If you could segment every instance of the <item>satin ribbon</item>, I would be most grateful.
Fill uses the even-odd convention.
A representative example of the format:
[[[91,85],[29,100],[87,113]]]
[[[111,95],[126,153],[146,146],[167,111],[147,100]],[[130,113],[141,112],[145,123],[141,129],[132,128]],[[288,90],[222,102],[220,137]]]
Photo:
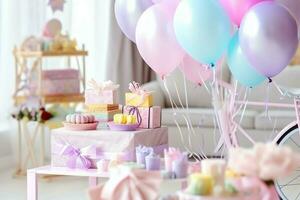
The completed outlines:
[[[129,110],[128,114],[131,115],[135,115],[136,113],[138,125],[140,126],[142,122],[142,117],[138,108],[139,107],[133,106],[127,106],[125,107],[129,108]]]
[[[112,172],[111,177],[104,185],[98,186],[94,188],[91,188],[89,192],[91,200],[138,200],[153,199],[157,199],[158,195],[158,192],[161,180],[159,172],[148,171],[137,169],[133,169],[131,170],[125,167],[121,167]]]
[[[100,83],[96,82],[94,79],[90,79],[92,80],[88,81],[88,85],[91,89],[101,92],[105,90],[115,90],[119,88],[119,85],[118,84],[114,84],[112,81],[108,81]]]
[[[97,150],[97,148],[93,145],[80,149],[70,144],[65,144],[60,153],[61,156],[67,156],[68,158],[68,160],[66,164],[69,168],[73,169],[77,168],[82,169],[87,169],[91,168],[92,164],[91,160],[89,158],[89,152],[96,152]]]

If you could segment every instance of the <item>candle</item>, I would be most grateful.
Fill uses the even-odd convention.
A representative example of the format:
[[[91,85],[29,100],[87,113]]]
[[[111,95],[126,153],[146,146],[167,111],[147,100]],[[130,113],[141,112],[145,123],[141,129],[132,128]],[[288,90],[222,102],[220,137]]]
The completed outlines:
[[[172,170],[174,173],[176,178],[186,178],[187,176],[188,169],[188,165],[187,154],[185,153],[183,153],[180,157],[179,159],[173,161],[172,166]]]
[[[151,152],[148,156],[147,155],[145,159],[146,163],[146,169],[149,170],[160,170],[160,157],[156,154],[153,152]]]
[[[225,160],[221,159],[206,159],[201,162],[201,169],[203,174],[207,174],[212,176],[216,185],[224,187],[225,178],[226,164]]]
[[[152,151],[153,153],[153,148],[149,147],[142,146],[138,146],[137,148],[136,146],[136,160],[137,164],[139,164],[145,166],[146,164],[145,160],[146,156],[148,156]]]

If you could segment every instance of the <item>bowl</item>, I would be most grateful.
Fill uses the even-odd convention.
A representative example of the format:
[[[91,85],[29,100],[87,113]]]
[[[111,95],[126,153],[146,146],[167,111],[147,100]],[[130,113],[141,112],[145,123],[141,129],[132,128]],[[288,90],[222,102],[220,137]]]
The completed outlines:
[[[108,127],[109,125],[110,130],[119,131],[135,131],[139,126],[139,124],[116,124],[113,122],[108,122]]]

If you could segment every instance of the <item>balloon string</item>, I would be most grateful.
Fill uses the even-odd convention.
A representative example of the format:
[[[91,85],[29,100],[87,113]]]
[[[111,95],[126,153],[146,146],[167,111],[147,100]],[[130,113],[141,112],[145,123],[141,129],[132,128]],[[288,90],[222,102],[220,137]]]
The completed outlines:
[[[270,90],[270,83],[266,83],[268,84],[267,87],[267,91],[266,92],[267,96],[266,94],[265,105],[265,110],[266,116],[269,120],[270,122],[271,120],[271,118],[269,114],[269,104]]]
[[[175,102],[173,100],[168,87],[167,84],[167,80],[165,79],[162,81],[164,82],[164,86],[167,92],[169,99],[171,103],[172,109],[174,114],[176,115],[176,112],[174,107],[177,107],[175,108],[179,109]],[[183,134],[179,125],[175,117],[173,115],[174,121],[176,125],[179,130],[179,131],[183,145],[186,150],[190,153],[192,153],[196,155],[197,155],[196,153],[191,150],[187,147],[186,147],[184,139]],[[184,117],[184,118],[187,123],[187,120],[185,116]]]
[[[195,136],[196,136],[196,134],[193,127],[190,116],[189,115],[189,109],[187,114],[187,116],[184,114],[182,115],[187,125],[187,126],[189,133],[191,133]],[[178,99],[182,109],[184,109],[184,108],[179,92],[176,82],[173,79],[173,84],[175,87],[175,89],[177,96]],[[207,157],[203,151],[201,147],[201,153],[202,153],[204,158],[208,158]],[[188,136],[189,141],[191,140],[190,135],[190,134]],[[190,142],[190,147],[192,150],[192,145]],[[186,88],[185,89],[186,91]]]

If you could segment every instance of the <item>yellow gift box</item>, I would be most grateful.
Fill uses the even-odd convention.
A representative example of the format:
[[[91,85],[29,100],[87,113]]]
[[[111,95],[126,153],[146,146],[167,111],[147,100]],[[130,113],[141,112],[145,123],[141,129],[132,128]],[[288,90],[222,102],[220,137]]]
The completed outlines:
[[[126,105],[130,106],[143,107],[149,107],[153,106],[153,96],[152,94],[140,95],[133,93],[126,93],[125,96],[125,101]]]

